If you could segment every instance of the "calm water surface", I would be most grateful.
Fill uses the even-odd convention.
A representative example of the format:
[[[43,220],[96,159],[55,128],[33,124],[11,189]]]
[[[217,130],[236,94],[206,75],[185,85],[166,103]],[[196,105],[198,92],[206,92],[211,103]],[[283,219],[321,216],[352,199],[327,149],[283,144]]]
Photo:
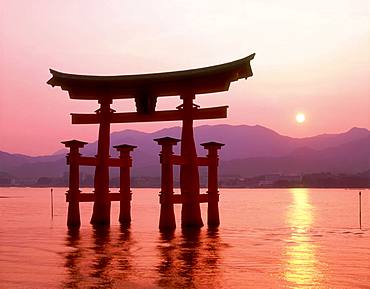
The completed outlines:
[[[93,204],[81,203],[82,225],[80,231],[68,231],[66,227],[66,204],[64,200],[65,188],[54,189],[54,219],[50,213],[50,189],[28,188],[0,188],[0,288],[370,288],[370,190],[362,190],[362,229],[359,229],[358,190],[322,189],[221,189],[220,204],[221,225],[219,230],[209,230],[205,227],[199,230],[183,231],[179,228],[172,234],[160,234],[157,228],[159,215],[158,189],[133,189],[133,221],[130,229],[120,228],[118,221],[118,203],[112,204],[112,225],[105,229],[94,229],[89,224]],[[206,223],[206,205],[202,206],[203,219]],[[179,227],[180,207],[176,207],[176,215]]]

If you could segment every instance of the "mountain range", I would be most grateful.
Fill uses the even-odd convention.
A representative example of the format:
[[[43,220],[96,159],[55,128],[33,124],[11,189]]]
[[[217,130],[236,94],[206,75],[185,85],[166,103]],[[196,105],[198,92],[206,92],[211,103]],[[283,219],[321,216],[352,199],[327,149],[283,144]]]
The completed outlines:
[[[205,125],[194,128],[198,155],[206,155],[205,150],[199,144],[204,142],[213,141],[221,142],[226,144],[220,152],[220,176],[230,176],[249,177],[268,174],[297,174],[327,172],[338,173],[357,173],[370,169],[370,131],[363,128],[353,128],[346,132],[337,134],[324,134],[312,137],[302,138],[294,138],[281,135],[270,129],[258,125],[254,126],[242,125],[237,126],[227,125]],[[151,176],[155,177],[160,175],[159,160],[160,147],[152,139],[165,136],[180,138],[181,134],[181,127],[172,127],[148,133],[132,130],[125,130],[111,134],[111,145],[126,143],[138,146],[133,153],[133,161],[132,176]],[[13,154],[0,151],[0,175],[6,175],[16,179],[36,179],[40,177],[61,177],[68,169],[65,163],[65,154],[67,150],[63,149],[52,155],[33,157],[20,154]],[[97,141],[85,146],[80,152],[84,155],[95,156],[97,147]],[[88,174],[93,173],[93,168],[82,167],[81,171]],[[117,153],[113,148],[110,155],[117,157]],[[174,150],[177,154],[179,149],[179,144]],[[112,175],[117,173],[113,170]]]

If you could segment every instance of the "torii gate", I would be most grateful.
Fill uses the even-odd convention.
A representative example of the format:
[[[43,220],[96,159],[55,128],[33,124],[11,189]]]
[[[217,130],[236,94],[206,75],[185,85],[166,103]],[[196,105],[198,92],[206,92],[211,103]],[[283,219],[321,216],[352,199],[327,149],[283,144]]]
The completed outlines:
[[[78,202],[83,201],[94,201],[93,214],[91,220],[91,224],[110,224],[110,201],[120,199],[122,211],[122,200],[127,200],[127,187],[129,187],[129,174],[126,169],[130,167],[130,160],[109,158],[110,136],[110,123],[148,122],[159,121],[182,121],[181,154],[172,164],[180,164],[180,180],[181,198],[176,201],[173,197],[169,198],[171,204],[176,203],[182,203],[182,226],[203,227],[200,209],[201,196],[200,191],[198,165],[208,165],[210,175],[214,175],[215,167],[217,184],[217,150],[223,145],[211,142],[203,144],[209,151],[210,163],[197,156],[193,132],[193,120],[223,118],[227,117],[227,106],[205,108],[201,108],[193,102],[197,94],[214,93],[228,90],[231,82],[244,78],[246,79],[253,75],[250,64],[255,54],[243,58],[229,63],[203,68],[172,72],[135,75],[109,76],[99,76],[68,74],[49,69],[53,77],[46,83],[52,86],[59,86],[68,92],[71,99],[92,100],[97,100],[101,107],[92,114],[78,114],[72,113],[72,124],[99,124],[98,149],[96,157],[81,157],[77,150],[87,144],[75,140],[62,143],[71,148],[68,160],[70,167],[70,186],[67,196],[69,203],[68,226],[80,226]],[[78,182],[78,165],[91,165],[96,167],[94,182],[94,194],[80,194]],[[119,197],[109,192],[109,166],[117,166],[121,167],[121,182],[126,181],[121,186],[120,192],[125,191],[126,197]],[[176,110],[155,111],[157,97],[175,96],[179,95],[183,102]],[[137,112],[117,113],[110,106],[114,99],[126,99],[135,98]],[[164,187],[172,189],[172,184],[167,184],[163,181],[168,177],[163,174],[166,161],[165,156],[167,151],[169,158],[173,153],[166,148],[177,143],[175,139],[156,139],[162,147],[162,196]],[[116,148],[121,151],[125,151],[126,157],[130,158],[128,153],[136,147],[124,145]],[[164,221],[160,227],[165,228],[172,228],[176,225],[171,221]],[[210,183],[218,198],[218,192],[213,180],[208,179]],[[218,210],[217,206],[217,218],[213,218],[213,224],[217,226]],[[130,218],[123,218],[124,222],[129,222]],[[209,207],[209,211],[215,210]]]

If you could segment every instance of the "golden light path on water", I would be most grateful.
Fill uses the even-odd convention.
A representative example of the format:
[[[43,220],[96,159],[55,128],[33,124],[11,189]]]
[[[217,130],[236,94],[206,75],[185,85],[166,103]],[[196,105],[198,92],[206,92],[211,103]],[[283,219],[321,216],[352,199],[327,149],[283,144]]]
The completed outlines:
[[[318,267],[318,262],[316,254],[316,246],[312,241],[310,235],[310,228],[313,223],[313,209],[310,200],[309,190],[305,189],[290,189],[293,198],[292,203],[287,212],[286,219],[287,224],[291,227],[292,231],[286,250],[286,265],[284,274],[285,280],[292,284],[293,288],[316,288],[319,286],[322,279],[322,274]]]

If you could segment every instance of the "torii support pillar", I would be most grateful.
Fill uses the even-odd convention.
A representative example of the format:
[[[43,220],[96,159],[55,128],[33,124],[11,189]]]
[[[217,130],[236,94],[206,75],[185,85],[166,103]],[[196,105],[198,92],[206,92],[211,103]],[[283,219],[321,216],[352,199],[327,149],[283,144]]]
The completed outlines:
[[[110,213],[111,203],[109,197],[109,158],[110,136],[110,130],[111,116],[113,111],[110,107],[112,100],[108,98],[103,100],[103,98],[99,100],[101,107],[96,111],[99,119],[99,132],[98,141],[97,162],[94,181],[94,199],[93,214],[90,223],[94,225],[110,225]]]
[[[173,196],[173,159],[172,161],[173,153],[173,145],[175,145],[180,141],[174,138],[168,137],[164,137],[162,138],[154,139],[162,148],[160,155],[161,169],[161,184],[160,201],[161,207],[160,212],[159,229],[162,231],[174,230],[176,228],[176,224],[174,211]]]
[[[203,226],[203,222],[201,216],[199,197],[200,193],[199,174],[197,162],[197,155],[193,132],[193,126],[194,112],[195,108],[193,102],[195,94],[190,92],[180,96],[183,101],[182,108],[184,117],[183,119],[183,123],[181,139],[181,156],[185,162],[180,167],[180,185],[183,204],[182,202],[181,221],[182,227],[191,227],[198,228]]]
[[[201,144],[204,148],[208,150],[208,193],[208,217],[207,221],[208,227],[218,227],[220,224],[219,211],[218,204],[219,200],[218,185],[218,164],[219,160],[218,155],[218,150],[225,144],[214,142],[209,142]]]
[[[122,163],[120,167],[120,210],[119,221],[124,227],[129,227],[131,222],[131,203],[132,195],[130,187],[130,168],[132,165],[132,159],[130,153],[137,147],[130,145],[125,144],[121,145],[114,146],[120,154],[120,159]]]
[[[80,227],[81,222],[80,222],[79,199],[80,192],[79,187],[79,165],[78,160],[80,156],[79,149],[84,147],[87,143],[81,141],[75,140],[66,141],[62,142],[65,146],[71,150],[67,156],[67,164],[69,164],[69,188],[67,192],[68,208],[67,226],[76,228]]]

